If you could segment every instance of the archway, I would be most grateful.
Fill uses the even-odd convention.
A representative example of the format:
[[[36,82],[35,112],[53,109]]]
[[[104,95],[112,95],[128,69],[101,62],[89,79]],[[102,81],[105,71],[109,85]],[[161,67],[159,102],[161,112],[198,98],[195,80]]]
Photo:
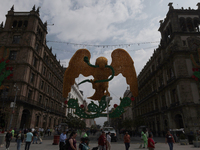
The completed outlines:
[[[182,116],[179,114],[178,113],[175,117],[176,128],[180,129],[178,128],[184,128]]]
[[[30,125],[30,111],[26,109],[24,109],[22,114],[20,127],[21,129],[26,128],[28,128]]]

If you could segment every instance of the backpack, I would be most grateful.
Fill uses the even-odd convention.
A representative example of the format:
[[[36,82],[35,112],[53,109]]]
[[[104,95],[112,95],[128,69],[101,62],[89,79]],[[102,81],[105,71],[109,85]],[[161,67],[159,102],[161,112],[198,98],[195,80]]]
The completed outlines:
[[[86,145],[82,143],[81,142],[82,147],[83,145],[82,150],[89,150],[89,147]]]

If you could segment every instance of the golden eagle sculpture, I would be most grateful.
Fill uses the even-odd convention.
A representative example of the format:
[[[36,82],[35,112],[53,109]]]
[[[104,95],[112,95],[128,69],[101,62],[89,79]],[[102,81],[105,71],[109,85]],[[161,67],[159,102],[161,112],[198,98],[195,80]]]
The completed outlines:
[[[92,86],[95,91],[94,95],[87,98],[94,100],[101,100],[101,98],[105,95],[111,96],[108,90],[108,82],[114,77],[112,76],[116,76],[121,73],[126,79],[127,84],[130,85],[130,90],[135,98],[138,94],[138,86],[136,74],[133,61],[129,54],[123,49],[116,49],[112,52],[111,57],[112,57],[112,61],[111,65],[107,65],[108,60],[104,57],[97,57],[95,65],[91,65],[89,61],[91,56],[89,51],[86,49],[78,49],[71,59],[69,63],[69,65],[64,74],[63,89],[63,97],[67,98],[72,86],[75,82],[75,78],[76,78],[81,74],[86,77],[91,75],[95,78],[92,80],[85,80],[92,83]],[[119,85],[120,87],[120,82]]]

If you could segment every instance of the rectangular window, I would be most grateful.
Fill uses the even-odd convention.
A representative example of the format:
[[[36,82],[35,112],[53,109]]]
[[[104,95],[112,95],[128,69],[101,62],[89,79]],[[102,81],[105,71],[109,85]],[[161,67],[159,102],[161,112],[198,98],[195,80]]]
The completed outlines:
[[[32,73],[31,74],[30,82],[33,83],[34,81],[35,75],[36,74]]]
[[[41,85],[40,88],[43,89],[44,85],[44,81],[41,81]]]
[[[36,67],[37,67],[37,60],[38,60],[35,56],[33,59],[33,66]]]
[[[49,93],[49,90],[50,88],[48,84],[47,89],[47,93]]]
[[[15,35],[14,34],[12,43],[15,44],[19,44],[21,36],[19,35]]]
[[[186,43],[186,41],[185,40],[181,41],[183,42],[183,46],[187,46]]]
[[[17,51],[10,51],[9,60],[15,60],[16,59]]]
[[[46,99],[45,103],[45,107],[47,107],[48,103],[48,99]]]
[[[51,73],[49,73],[49,79],[51,79]]]
[[[172,92],[172,100],[173,102],[177,102],[178,100],[177,96],[176,89],[173,89]]]
[[[39,95],[39,102],[41,105],[42,101],[42,95]]]
[[[53,108],[53,100],[51,103],[51,108]]]
[[[43,67],[43,75],[47,74],[46,73],[46,67]]]
[[[32,90],[29,90],[28,93],[28,99],[31,99],[32,97]]]
[[[38,53],[39,49],[39,45],[37,43],[35,46],[35,49]]]

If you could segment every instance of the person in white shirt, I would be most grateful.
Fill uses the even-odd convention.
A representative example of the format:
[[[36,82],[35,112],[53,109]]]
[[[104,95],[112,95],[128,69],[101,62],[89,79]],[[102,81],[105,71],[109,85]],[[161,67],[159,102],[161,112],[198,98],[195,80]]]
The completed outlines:
[[[106,138],[107,140],[107,150],[111,150],[111,135],[110,137],[111,133],[109,131]]]

